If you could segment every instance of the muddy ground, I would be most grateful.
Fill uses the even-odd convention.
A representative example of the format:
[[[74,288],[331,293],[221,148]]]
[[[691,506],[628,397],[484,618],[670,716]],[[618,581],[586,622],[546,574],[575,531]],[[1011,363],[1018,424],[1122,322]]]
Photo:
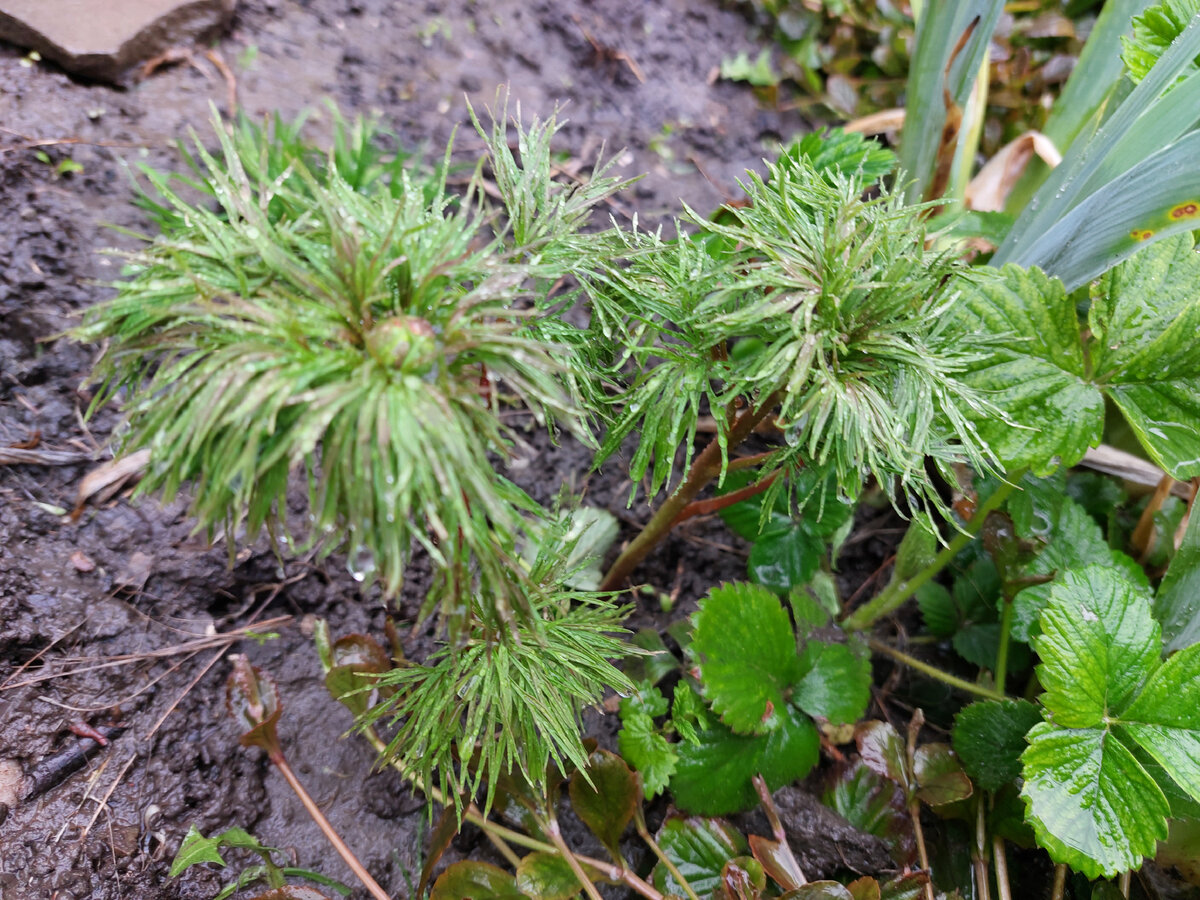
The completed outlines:
[[[131,205],[130,163],[179,167],[170,145],[191,127],[208,134],[209,103],[228,112],[228,85],[202,54],[122,89],[77,82],[45,62],[30,65],[16,47],[0,46],[0,394],[0,447],[26,444],[64,455],[59,465],[0,465],[0,899],[137,900],[212,897],[221,876],[202,867],[168,880],[167,868],[189,824],[208,834],[237,825],[292,853],[296,863],[354,882],[260,752],[243,750],[223,709],[224,648],[247,653],[277,678],[287,707],[281,729],[292,764],[331,819],[385,889],[406,897],[420,867],[424,804],[386,773],[363,779],[374,759],[364,742],[342,736],[351,719],[321,688],[309,633],[312,615],[327,618],[334,633],[382,630],[386,610],[375,595],[363,597],[340,561],[289,560],[282,570],[263,542],[238,551],[231,569],[226,546],[192,534],[184,500],[162,503],[117,496],[69,517],[83,478],[103,462],[117,413],[109,408],[84,421],[89,395],[84,382],[96,350],[54,336],[102,296],[120,264],[99,251],[133,242],[105,225],[145,228],[144,217]],[[567,103],[558,147],[588,162],[602,150],[621,151],[621,174],[648,173],[615,210],[653,219],[678,209],[679,198],[704,211],[736,193],[735,179],[776,141],[808,128],[796,114],[761,110],[748,90],[709,78],[723,56],[752,46],[744,18],[710,0],[462,0],[398,3],[375,0],[254,1],[240,3],[232,28],[214,47],[236,76],[238,101],[248,114],[294,113],[332,97],[345,112],[379,113],[409,145],[440,147],[466,116],[464,95],[481,108],[507,83],[528,116]],[[678,590],[683,610],[715,580],[741,576],[744,564],[718,523],[700,523],[672,541],[639,574],[664,591]],[[618,464],[586,479],[587,456],[571,445],[531,450],[514,473],[547,500],[567,481],[632,522],[647,517],[644,505],[624,511],[627,484]],[[67,781],[31,800],[20,800],[40,765],[91,744],[70,729],[119,722],[126,728]],[[178,650],[194,639],[246,625],[282,615],[274,640]],[[864,541],[847,570],[872,568],[881,551]],[[447,858],[473,852],[479,836],[466,834]],[[592,717],[595,731],[610,740],[616,723]],[[458,146],[468,157],[479,144],[465,131]],[[99,669],[96,663],[118,653],[137,657]],[[68,157],[83,168],[70,175],[55,170]],[[401,602],[398,618],[413,614],[412,602]]]

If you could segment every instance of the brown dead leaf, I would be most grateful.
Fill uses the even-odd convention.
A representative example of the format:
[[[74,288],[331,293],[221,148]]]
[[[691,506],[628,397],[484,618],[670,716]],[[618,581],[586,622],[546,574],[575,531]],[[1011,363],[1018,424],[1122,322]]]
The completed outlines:
[[[1031,131],[1022,135],[999,150],[983,167],[967,186],[964,197],[967,208],[979,211],[1002,211],[1009,195],[1035,153],[1053,169],[1061,162],[1061,155],[1051,140],[1039,132]]]
[[[86,573],[94,571],[96,567],[96,563],[88,556],[80,550],[77,550],[70,555],[70,561],[73,567],[79,572]]]
[[[138,477],[148,464],[150,459],[150,451],[145,449],[129,455],[108,461],[87,474],[80,482],[73,517],[78,517],[88,500],[95,498],[96,503],[103,503],[115,496],[129,481]]]

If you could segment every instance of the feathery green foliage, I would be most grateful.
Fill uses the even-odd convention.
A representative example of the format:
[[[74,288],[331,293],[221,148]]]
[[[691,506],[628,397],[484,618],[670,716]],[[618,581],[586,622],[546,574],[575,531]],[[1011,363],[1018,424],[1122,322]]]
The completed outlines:
[[[580,190],[550,182],[545,156],[554,124],[547,121],[521,133],[537,174],[532,177],[509,153],[503,124],[495,128],[490,143],[512,228],[485,207],[475,179],[461,198],[447,191],[445,177],[400,166],[374,150],[369,127],[341,125],[333,152],[323,163],[289,126],[278,132],[242,127],[231,137],[218,125],[222,155],[214,157],[196,140],[197,183],[217,204],[194,203],[162,175],[149,171],[163,233],[131,257],[115,298],[90,310],[77,337],[109,342],[99,368],[99,404],[123,389],[129,393],[127,449],[151,447],[152,465],[139,490],[171,493],[190,482],[199,527],[252,537],[264,526],[282,529],[290,473],[307,475],[309,524],[299,542],[347,552],[356,578],[378,578],[387,594],[398,592],[413,542],[423,545],[441,570],[441,600],[493,619],[534,612],[510,576],[511,562],[493,550],[516,537],[537,505],[496,473],[488,454],[507,451],[512,436],[497,414],[499,384],[548,422],[558,422],[588,440],[590,415],[579,399],[591,378],[566,344],[538,337],[530,327],[553,284],[566,275],[590,238],[576,233],[590,207],[617,186],[601,176]],[[568,336],[570,327],[559,321],[555,337]]]
[[[602,327],[625,338],[625,350],[637,363],[633,382],[619,398],[621,409],[601,448],[601,458],[614,452],[628,434],[641,433],[631,471],[636,481],[652,466],[651,493],[664,486],[678,446],[689,447],[705,402],[726,430],[730,424],[722,412],[746,403],[751,408],[778,407],[778,421],[787,439],[761,471],[809,466],[831,470],[840,489],[855,496],[866,476],[874,475],[894,497],[901,491],[934,496],[924,465],[926,456],[942,463],[965,459],[986,468],[986,451],[967,415],[985,413],[988,406],[959,380],[974,356],[970,347],[943,330],[947,311],[957,302],[963,267],[949,255],[926,250],[921,207],[908,206],[886,189],[866,200],[862,177],[830,166],[819,172],[805,154],[771,167],[767,179],[752,174],[744,185],[749,204],[707,221],[691,212],[676,241],[637,231],[623,235],[628,264],[608,267],[589,287]]]

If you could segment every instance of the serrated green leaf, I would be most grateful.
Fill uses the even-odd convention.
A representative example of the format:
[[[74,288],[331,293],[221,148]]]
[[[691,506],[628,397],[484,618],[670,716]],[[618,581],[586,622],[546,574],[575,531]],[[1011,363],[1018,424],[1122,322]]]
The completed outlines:
[[[795,687],[793,702],[811,716],[824,718],[835,724],[855,723],[863,715],[870,700],[871,670],[869,659],[856,654],[846,644],[828,644],[811,640],[805,646],[800,656],[801,668],[805,673]]]
[[[1043,722],[1029,732],[1029,746],[1023,755],[1025,782],[1022,792],[1038,841],[1056,862],[1065,863],[1090,878],[1111,877],[1139,866],[1143,857],[1154,854],[1156,841],[1166,837],[1169,806],[1160,788],[1122,743],[1103,729],[1066,730]]]
[[[534,852],[523,857],[517,867],[515,875],[516,887],[520,894],[538,900],[565,900],[578,894],[581,889],[580,881],[565,858],[558,853]],[[463,900],[475,900],[475,895],[462,895]]]
[[[1128,420],[1138,438],[1152,458],[1175,477],[1184,480],[1200,473],[1200,398],[1200,343],[1194,339],[1200,328],[1200,297],[1194,289],[1200,274],[1200,254],[1195,253],[1193,235],[1187,232],[1148,246],[1102,278],[1088,318],[1095,338],[1094,367],[1097,379]]]
[[[666,820],[656,836],[659,846],[688,882],[698,896],[707,897],[720,887],[722,869],[729,860],[744,854],[749,850],[745,838],[735,829],[724,821],[694,817],[673,817]],[[652,872],[652,880],[658,891],[681,897],[686,893],[666,868],[660,863]]]
[[[992,352],[974,366],[968,381],[1009,417],[1011,424],[993,416],[984,416],[978,423],[982,436],[1009,469],[1030,468],[1037,474],[1047,474],[1060,465],[1075,465],[1101,439],[1104,417],[1102,394],[1088,380],[1076,311],[1061,282],[1036,269],[1026,270],[1011,264],[1000,270],[988,269],[986,275],[963,283],[963,301],[957,306],[960,326],[968,332],[983,332],[999,339]]]
[[[931,743],[918,746],[914,754],[914,779],[916,786],[916,797],[932,806],[938,806],[956,802],[970,797],[973,791],[971,781],[949,745],[941,743]]]
[[[982,789],[995,792],[1021,775],[1021,756],[1026,746],[1025,736],[1031,728],[1043,720],[1035,704],[1023,700],[987,701],[973,702],[956,715],[952,738],[954,748],[970,776]]]
[[[168,877],[176,878],[192,865],[207,862],[212,862],[224,867],[226,863],[220,854],[221,836],[205,837],[193,823],[189,828],[171,865]]]
[[[1121,57],[1129,70],[1130,78],[1136,83],[1143,79],[1166,50],[1182,33],[1193,17],[1200,13],[1200,0],[1163,0],[1133,18],[1133,32],[1131,37],[1123,36]],[[1194,61],[1190,69],[1195,71],[1196,65]]]
[[[1151,675],[1138,695],[1119,715],[1123,727],[1193,799],[1200,801],[1200,645],[1194,645],[1174,654]]]
[[[584,770],[575,771],[570,780],[569,793],[574,811],[584,823],[609,850],[616,859],[619,855],[619,839],[632,819],[640,799],[636,779],[626,763],[617,755],[603,749],[594,751],[590,756],[585,778]]]
[[[832,617],[838,610],[836,598],[836,588],[831,585],[831,580],[822,579],[820,587],[811,583],[803,587],[794,588],[787,596],[801,640],[813,629],[822,628],[828,625]],[[829,590],[832,586],[833,592]]]
[[[1161,650],[1160,628],[1150,615],[1150,593],[1107,567],[1092,566],[1066,572],[1050,592],[1050,601],[1041,617],[1042,633],[1033,643],[1042,661],[1037,675],[1045,691],[1041,700],[1056,725],[1063,728],[1101,728],[1112,713],[1119,711],[1158,660]]]
[[[671,724],[682,739],[694,743],[698,742],[698,730],[706,730],[712,728],[714,720],[703,699],[689,679],[677,685],[673,697],[671,711]]]
[[[430,892],[430,900],[462,900],[467,897],[473,900],[526,900],[526,895],[518,888],[516,878],[498,867],[488,863],[469,861],[462,861],[450,865],[435,882]]]
[[[859,177],[866,188],[891,172],[896,163],[895,155],[875,140],[867,139],[857,133],[848,133],[835,128],[818,132],[811,132],[797,139],[780,154],[779,164],[783,166],[802,157],[807,159],[817,172],[838,171],[845,175]]]
[[[618,748],[623,758],[641,774],[646,798],[653,798],[664,790],[677,765],[677,757],[674,747],[655,726],[653,718],[641,710],[632,708],[627,712],[623,707],[621,713],[622,727],[618,735]]]
[[[1100,527],[1077,502],[1063,498],[1057,519],[1048,537],[1047,547],[1022,571],[1025,576],[1056,576],[1051,582],[1031,586],[1020,591],[1014,600],[1012,636],[1022,641],[1029,641],[1038,628],[1038,617],[1047,604],[1053,585],[1059,582],[1063,573],[1090,565],[1100,565],[1115,568],[1127,579],[1148,591],[1149,582],[1140,566],[1124,553],[1109,548]]]
[[[765,533],[755,541],[748,558],[747,571],[753,581],[781,595],[806,584],[818,570],[825,550],[824,538],[815,537],[805,527],[793,526],[784,530]]]
[[[738,735],[719,725],[698,735],[699,743],[695,745],[686,742],[675,745],[679,763],[670,783],[671,791],[679,808],[705,815],[723,815],[752,808],[759,799],[750,779],[761,773],[772,791],[808,773],[816,763],[819,755],[819,734],[810,719],[787,703],[779,728],[765,735],[757,736]]]
[[[1200,514],[1193,513],[1189,519],[1182,541],[1157,591],[1154,610],[1155,617],[1161,624],[1168,653],[1200,642]]]
[[[700,661],[700,679],[706,696],[725,724],[735,732],[747,734],[764,734],[782,725],[786,690],[797,680],[799,673],[794,634],[786,611],[776,596],[764,588],[747,584],[726,584],[711,591],[701,602],[695,617],[695,632],[692,646]]]

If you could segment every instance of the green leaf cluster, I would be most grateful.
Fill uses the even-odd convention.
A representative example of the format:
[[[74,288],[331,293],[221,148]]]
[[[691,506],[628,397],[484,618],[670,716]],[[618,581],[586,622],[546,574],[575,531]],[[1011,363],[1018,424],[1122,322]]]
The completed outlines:
[[[1056,861],[1064,862],[1092,877],[1108,877],[1138,866],[1143,856],[1153,855],[1157,841],[1166,838],[1171,795],[1180,793],[1196,801],[1200,796],[1200,645],[1192,645],[1163,660],[1162,630],[1152,616],[1150,591],[1109,568],[1090,566],[1066,573],[1050,592],[1050,599],[1041,617],[1041,633],[1033,642],[1042,662],[1038,669],[1045,720],[1030,729],[1022,759],[1025,780],[1022,793],[1039,842]]]
[[[621,704],[620,750],[643,775],[650,797],[668,782],[679,807],[702,815],[719,815],[752,807],[757,795],[750,779],[761,773],[772,790],[805,775],[818,760],[819,735],[812,719],[851,724],[862,715],[869,700],[870,669],[864,648],[805,637],[798,643],[789,616],[776,595],[762,586],[740,583],[716,587],[700,602],[689,652],[698,663],[699,677],[695,687],[686,679],[676,687],[667,729],[655,727],[654,718],[667,714],[668,702],[653,686]],[[807,626],[828,622],[828,614],[806,596],[793,597],[798,620]],[[672,744],[664,732],[673,731],[682,739]]]
[[[614,340],[613,356],[635,362],[631,383],[616,395],[614,420],[600,449],[600,459],[616,452],[629,435],[638,435],[630,472],[635,482],[648,475],[651,495],[663,489],[681,445],[688,465],[699,416],[706,405],[716,415],[720,446],[726,451],[730,422],[723,410],[774,410],[785,441],[761,472],[799,472],[805,465],[831,477],[841,493],[856,498],[866,477],[874,476],[891,495],[922,494],[937,502],[924,461],[946,464],[965,459],[986,468],[986,451],[972,423],[988,406],[961,378],[976,359],[976,342],[948,328],[950,310],[958,303],[957,261],[947,254],[926,250],[923,213],[883,187],[865,199],[862,175],[818,168],[809,152],[770,166],[767,178],[752,174],[744,185],[748,206],[726,209],[709,221],[690,212],[674,240],[636,230],[618,235],[620,261],[586,277],[600,339]],[[771,487],[772,495],[786,489],[787,477]]]
[[[1196,0],[1164,0],[1133,18],[1133,35],[1122,37],[1122,58],[1134,83],[1142,81],[1172,42],[1178,39],[1194,16],[1200,14],[1200,2]],[[1195,61],[1185,72],[1189,73],[1200,68]]]
[[[1010,470],[1028,467],[1040,475],[1079,462],[1088,447],[1098,444],[1104,431],[1106,401],[1118,408],[1149,456],[1175,478],[1186,479],[1200,473],[1200,351],[1194,337],[1200,324],[1200,299],[1193,288],[1200,273],[1200,260],[1190,233],[1159,241],[1106,274],[1097,283],[1088,306],[1086,327],[1078,319],[1075,301],[1058,281],[1033,268],[1027,271],[1011,264],[970,281],[955,314],[963,335],[985,333],[995,337],[995,350],[973,364],[967,381],[1005,414],[979,418],[978,429],[992,450]]]

